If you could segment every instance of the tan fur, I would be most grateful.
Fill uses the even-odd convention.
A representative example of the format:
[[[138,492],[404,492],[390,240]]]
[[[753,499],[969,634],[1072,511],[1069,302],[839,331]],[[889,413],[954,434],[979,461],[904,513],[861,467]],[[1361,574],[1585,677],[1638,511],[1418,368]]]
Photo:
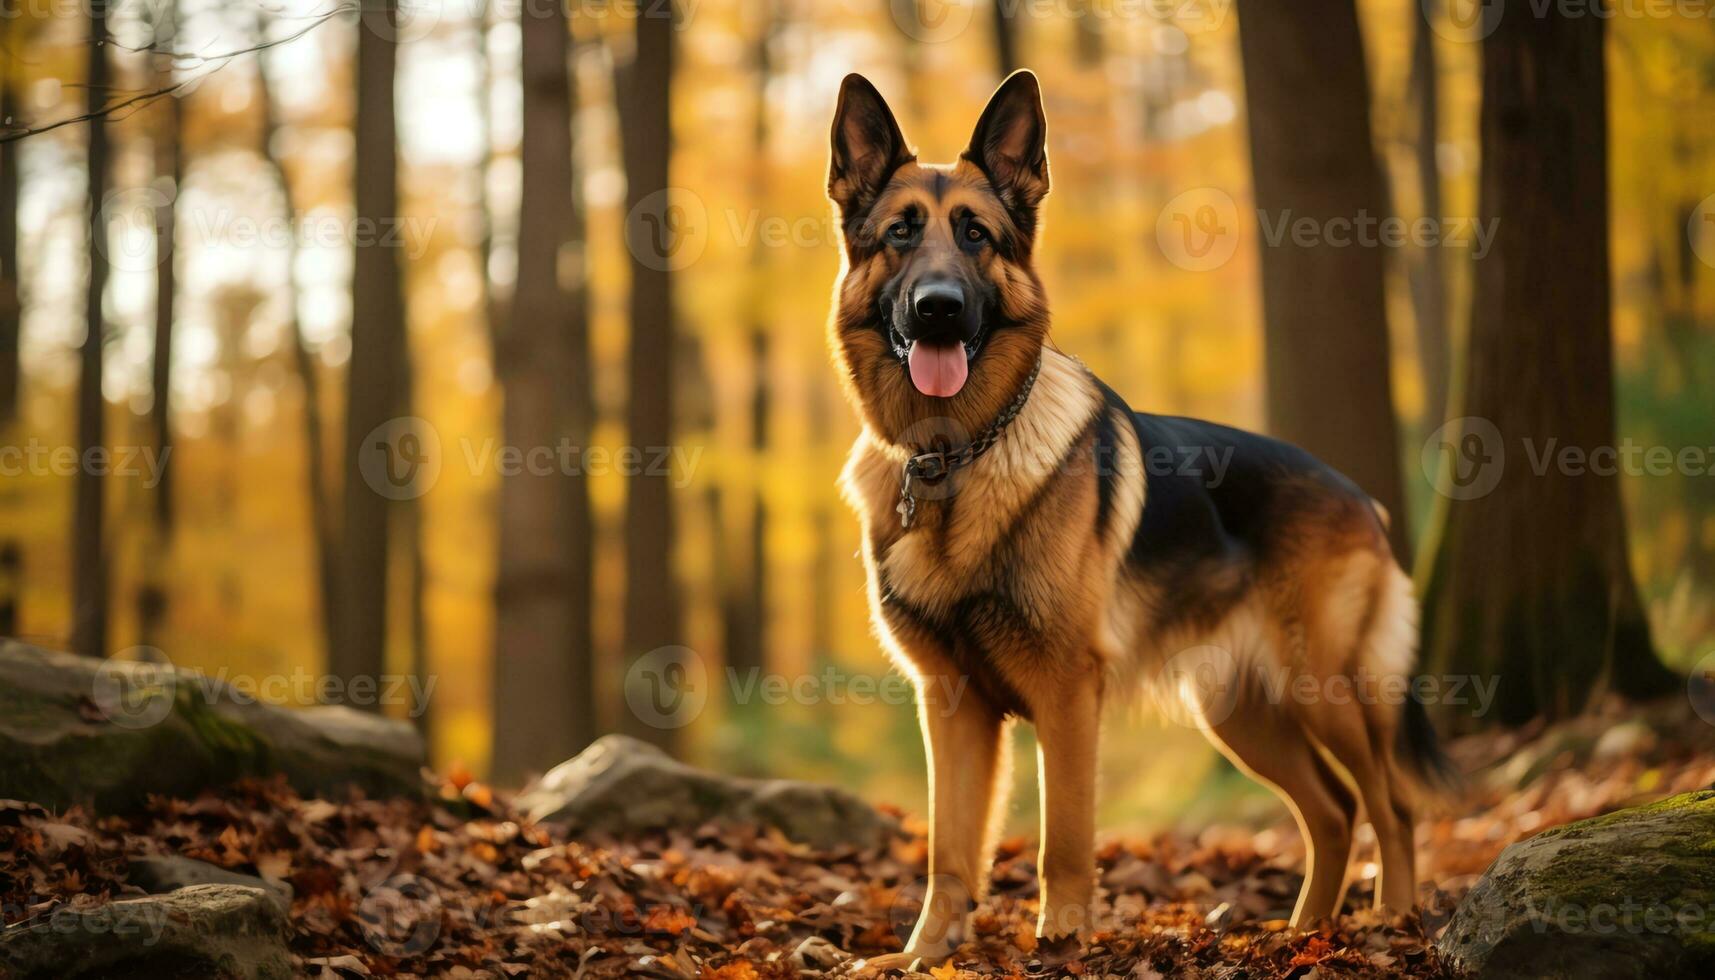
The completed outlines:
[[[846,257],[829,332],[837,368],[864,426],[842,472],[841,489],[861,523],[872,620],[889,657],[917,683],[930,772],[930,887],[907,951],[880,966],[943,957],[961,940],[967,912],[982,895],[1004,779],[1006,717],[1016,715],[1036,724],[1042,776],[1041,937],[1087,936],[1091,928],[1096,758],[1102,707],[1142,687],[1186,687],[1175,673],[1189,651],[1212,650],[1224,676],[1218,690],[1179,689],[1218,748],[1285,799],[1305,836],[1310,858],[1292,922],[1303,927],[1339,909],[1359,799],[1376,827],[1384,867],[1377,898],[1396,909],[1412,905],[1411,829],[1405,789],[1392,752],[1397,706],[1297,702],[1270,693],[1269,679],[1306,677],[1323,685],[1364,672],[1398,678],[1412,669],[1415,605],[1370,502],[1288,483],[1262,559],[1166,571],[1128,555],[1150,490],[1139,444],[1128,415],[1110,403],[1083,365],[1047,343],[1047,306],[1026,250],[1009,260],[996,251],[968,258],[994,288],[1010,325],[986,340],[965,387],[949,399],[917,393],[872,313],[880,289],[920,255],[875,247],[875,235],[905,207],[928,215],[923,248],[945,247],[956,209],[967,208],[1004,234],[1031,232],[970,158],[940,169],[906,159],[873,193],[848,184],[838,162],[867,159],[835,123],[836,167],[829,185],[849,220]],[[1040,371],[1023,409],[989,452],[922,493],[909,531],[897,514],[903,461],[932,444],[963,445],[1013,399],[1039,357]],[[1114,441],[1105,525],[1098,521],[1101,487],[1094,461],[1098,424],[1107,412]],[[1184,583],[1167,575],[1196,577],[1198,608],[1179,608]],[[1037,188],[1015,175],[1007,193],[1041,198]]]

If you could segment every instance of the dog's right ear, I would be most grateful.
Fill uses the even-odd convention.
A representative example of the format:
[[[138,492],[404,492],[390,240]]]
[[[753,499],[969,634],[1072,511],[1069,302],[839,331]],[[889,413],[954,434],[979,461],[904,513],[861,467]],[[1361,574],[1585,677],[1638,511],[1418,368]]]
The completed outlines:
[[[831,131],[831,151],[828,192],[848,221],[866,212],[888,180],[899,167],[915,159],[892,113],[877,89],[861,75],[851,73],[843,81]]]

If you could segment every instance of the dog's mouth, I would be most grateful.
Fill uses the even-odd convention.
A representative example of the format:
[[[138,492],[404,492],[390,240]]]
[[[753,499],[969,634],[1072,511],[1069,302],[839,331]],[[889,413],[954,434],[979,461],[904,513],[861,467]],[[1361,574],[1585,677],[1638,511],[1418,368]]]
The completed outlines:
[[[975,359],[987,332],[981,328],[971,340],[962,342],[956,339],[927,339],[909,340],[890,326],[889,339],[895,355],[906,368],[914,387],[922,394],[933,397],[947,398],[956,395],[967,383],[970,363]]]

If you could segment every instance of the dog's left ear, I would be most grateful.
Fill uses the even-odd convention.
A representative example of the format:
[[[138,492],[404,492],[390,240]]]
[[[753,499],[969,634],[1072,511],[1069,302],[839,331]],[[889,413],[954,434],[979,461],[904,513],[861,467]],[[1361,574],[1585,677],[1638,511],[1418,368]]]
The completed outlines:
[[[962,155],[982,170],[1008,207],[1021,212],[1033,212],[1048,191],[1049,183],[1046,149],[1046,122],[1037,78],[1031,71],[1022,69],[1010,75],[994,93],[978,121],[968,147]]]
[[[850,74],[843,81],[832,127],[828,191],[847,221],[854,221],[867,211],[889,179],[898,168],[915,159],[891,111],[876,87],[860,74]]]

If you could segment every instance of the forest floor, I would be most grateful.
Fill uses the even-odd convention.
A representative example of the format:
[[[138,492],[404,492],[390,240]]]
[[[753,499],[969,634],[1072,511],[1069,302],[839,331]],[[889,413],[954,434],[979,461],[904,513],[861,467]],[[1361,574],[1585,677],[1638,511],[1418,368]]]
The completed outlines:
[[[279,782],[251,783],[192,801],[161,799],[138,818],[93,818],[77,810],[55,816],[25,804],[0,804],[0,899],[9,921],[138,893],[126,880],[127,858],[145,854],[181,854],[292,885],[293,950],[303,975],[325,977],[394,976],[760,978],[836,975],[859,957],[897,950],[915,915],[926,855],[921,823],[905,819],[906,833],[884,849],[815,852],[769,834],[713,828],[631,842],[571,841],[520,820],[503,797],[460,778],[441,787],[455,803],[302,800]],[[1422,913],[1390,920],[1368,910],[1353,911],[1312,931],[1290,931],[1283,919],[1297,891],[1302,850],[1289,822],[1259,832],[1229,828],[1108,841],[1100,848],[1101,926],[1081,960],[1045,967],[1031,931],[1037,890],[1033,845],[1022,839],[1002,843],[989,897],[974,917],[974,937],[934,977],[1429,977],[1448,975],[1432,945],[1459,898],[1504,846],[1547,827],[1715,783],[1715,730],[1681,702],[1642,710],[1614,707],[1563,725],[1456,741],[1451,752],[1473,779],[1465,796],[1419,823],[1418,848],[1424,877]],[[1373,877],[1369,840],[1361,833],[1349,911],[1367,902]]]

